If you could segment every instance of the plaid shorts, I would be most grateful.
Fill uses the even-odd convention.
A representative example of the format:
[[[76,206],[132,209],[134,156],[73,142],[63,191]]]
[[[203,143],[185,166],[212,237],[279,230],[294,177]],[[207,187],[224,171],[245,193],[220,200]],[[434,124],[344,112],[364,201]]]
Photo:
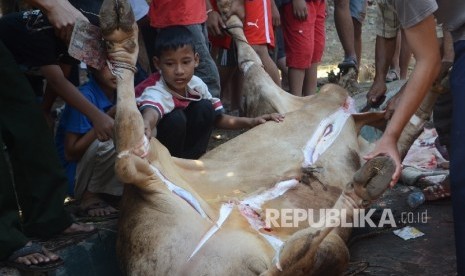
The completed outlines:
[[[390,5],[388,0],[377,0],[378,10],[378,15],[376,23],[376,35],[386,38],[395,38],[400,27],[400,22],[396,13],[392,5]]]
[[[396,37],[398,31],[401,27],[397,14],[394,9],[392,5],[388,4],[389,0],[377,0],[378,10],[378,15],[376,23],[376,35],[386,38],[392,38]],[[436,28],[436,32],[438,39],[443,37],[442,25],[437,23]]]

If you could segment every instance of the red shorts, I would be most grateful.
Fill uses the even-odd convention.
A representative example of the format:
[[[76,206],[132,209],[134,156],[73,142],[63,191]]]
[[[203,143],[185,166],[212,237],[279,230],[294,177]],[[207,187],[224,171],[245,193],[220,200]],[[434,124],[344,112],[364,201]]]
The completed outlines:
[[[307,3],[308,15],[306,21],[300,21],[295,18],[293,14],[293,8],[291,3],[283,5],[281,15],[283,19],[281,20],[286,54],[286,62],[288,67],[299,69],[305,69],[310,68],[311,64],[320,62],[322,57],[325,44],[325,1],[311,1]]]
[[[272,24],[271,1],[275,0],[245,0],[244,3],[245,16],[244,23],[244,33],[247,40],[249,44],[254,45],[260,45],[267,44],[272,47],[275,45],[273,28]]]

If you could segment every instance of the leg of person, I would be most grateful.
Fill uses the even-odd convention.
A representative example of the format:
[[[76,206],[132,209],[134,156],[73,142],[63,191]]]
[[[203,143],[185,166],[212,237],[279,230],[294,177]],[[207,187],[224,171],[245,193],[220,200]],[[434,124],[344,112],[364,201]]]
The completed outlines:
[[[465,89],[465,39],[455,43],[454,48],[456,54],[450,81],[453,100],[452,117],[452,123],[450,157],[450,175],[453,213],[454,220],[455,236],[457,268],[458,275],[465,275],[465,241],[465,218],[464,214],[465,210],[465,131],[465,125],[462,120],[465,116],[465,93],[463,93]]]
[[[247,40],[260,58],[266,71],[277,85],[281,87],[281,82],[278,69],[275,63],[269,54],[268,47],[275,47],[275,41],[272,23],[271,8],[271,0],[260,0],[258,1],[246,1],[244,7],[245,14],[244,25],[244,33]]]
[[[325,46],[325,21],[326,5],[324,1],[316,1],[318,2],[313,2],[309,5],[314,7],[315,13],[315,20],[313,26],[313,45],[312,49],[313,51],[311,61],[311,67],[306,70],[306,76],[304,82],[304,86],[303,95],[306,96],[314,94],[317,92],[317,73],[318,65],[321,61],[323,54]]]
[[[194,37],[195,49],[199,55],[200,59],[199,66],[195,70],[195,75],[202,79],[207,85],[209,90],[213,97],[220,98],[220,94],[221,90],[220,85],[220,79],[218,70],[216,64],[211,56],[209,51],[207,31],[205,24],[198,24],[192,25],[185,26],[190,30]]]
[[[362,24],[365,19],[366,15],[366,0],[350,0],[350,10],[354,31],[354,49],[357,59],[357,71],[360,65],[362,48]]]
[[[401,80],[403,80],[407,79],[408,73],[408,69],[412,55],[412,52],[407,42],[404,31],[402,29],[401,31],[401,40],[400,45],[399,62],[400,74],[399,76]]]
[[[185,148],[183,154],[183,158],[193,159],[197,159],[206,152],[211,134],[213,129],[215,117],[215,112],[211,101],[207,100],[201,100],[197,102],[191,102],[188,107],[184,110],[187,120],[187,126]]]
[[[316,94],[317,90],[317,81],[318,83],[317,75],[318,63],[313,63],[310,68],[306,69],[305,72],[304,87],[306,87],[309,89],[304,89],[303,92],[303,96],[307,96]]]
[[[51,132],[48,127],[31,89],[11,57],[2,51],[2,60],[11,58],[10,65],[1,68],[2,83],[0,117],[2,125],[2,131],[9,134],[9,139],[5,142],[8,148],[18,199],[23,212],[24,229],[26,233],[46,237],[59,233],[72,224],[72,219],[64,210],[64,200],[66,193],[66,176],[59,160],[58,155],[54,146]]]
[[[7,154],[4,149],[2,122],[0,119],[0,177],[1,181],[0,190],[1,197],[0,198],[0,209],[2,210],[0,213],[0,260],[8,258],[12,252],[24,246],[28,241],[28,240],[22,231],[22,227],[20,221],[19,212],[15,194],[9,162],[7,158]]]
[[[281,26],[275,28],[275,32],[277,53],[277,57],[276,64],[280,72],[281,78],[281,86],[285,91],[289,91],[288,76],[288,69],[286,65],[286,58],[284,42],[283,34]]]
[[[314,46],[314,24],[315,18],[311,11],[306,21],[300,21],[295,18],[293,14],[293,8],[291,3],[282,6],[282,26],[286,55],[286,62],[288,67],[289,83],[289,92],[294,95],[301,96],[302,94],[305,76],[305,70],[310,68]],[[307,7],[309,11],[315,10],[312,8],[312,2],[307,2]]]
[[[263,64],[265,70],[270,76],[273,80],[278,86],[281,86],[281,84],[278,67],[277,66],[275,62],[273,61],[268,52],[268,45],[264,44],[262,45],[252,45],[252,47],[258,55],[260,58]]]
[[[1,147],[0,166],[1,188],[0,206],[2,211],[0,217],[0,258],[3,259],[9,256],[9,262],[13,265],[24,265],[31,269],[30,265],[48,264],[59,259],[57,255],[30,243],[24,232],[44,237],[50,236],[64,231],[69,232],[88,229],[73,223],[70,216],[65,212],[63,204],[66,187],[66,178],[60,164],[53,144],[51,135],[39,107],[35,102],[35,96],[25,77],[20,71],[4,44],[0,40],[0,143]],[[21,226],[14,188],[23,213],[23,229]],[[4,142],[8,148],[10,163],[6,160],[3,146]]]
[[[376,31],[377,33],[375,51],[375,77],[372,85],[367,95],[368,104],[373,107],[377,107],[384,101],[387,88],[385,82],[386,75],[395,50],[397,32],[400,25],[396,14],[391,7],[382,1],[378,1],[378,15],[376,25]]]
[[[122,195],[123,189],[123,184],[117,178],[114,170],[116,154],[114,144],[112,140],[102,142],[95,140],[88,148],[85,153],[79,161],[76,170],[75,193],[76,199],[80,201],[78,214],[81,216],[98,216],[113,217],[118,211],[102,198],[100,194],[110,195],[118,197]]]
[[[354,46],[354,31],[350,11],[349,0],[334,0],[334,19],[337,32],[339,39],[344,50],[344,60],[339,66],[342,70],[342,67],[357,67],[356,61],[357,59]]]
[[[168,149],[171,155],[177,157],[181,157],[185,147],[186,133],[186,127],[187,121],[186,117],[184,113],[181,109],[175,109],[167,114],[166,113],[157,126],[157,134],[156,138]]]

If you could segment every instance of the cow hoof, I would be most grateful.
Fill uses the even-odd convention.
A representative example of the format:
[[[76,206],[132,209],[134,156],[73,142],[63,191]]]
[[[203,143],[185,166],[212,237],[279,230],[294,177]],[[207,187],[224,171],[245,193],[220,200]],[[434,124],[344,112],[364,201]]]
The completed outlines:
[[[110,34],[115,30],[120,29],[128,33],[132,32],[132,27],[135,22],[135,18],[131,6],[127,0],[105,0],[102,4],[100,12],[100,25],[103,35],[106,36]]]
[[[380,156],[372,159],[365,163],[355,174],[353,180],[353,187],[356,194],[361,198],[366,201],[370,201],[378,198],[388,187],[395,169],[395,165],[393,161],[390,157],[386,156]]]

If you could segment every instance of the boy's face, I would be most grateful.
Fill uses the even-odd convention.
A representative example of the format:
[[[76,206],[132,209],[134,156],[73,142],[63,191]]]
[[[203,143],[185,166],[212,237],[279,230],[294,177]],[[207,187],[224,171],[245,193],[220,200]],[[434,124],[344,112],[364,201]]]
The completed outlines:
[[[112,91],[116,90],[117,84],[116,76],[113,75],[107,65],[105,65],[101,70],[97,71],[96,69],[94,73],[93,73],[95,78],[101,87],[101,88],[105,90]]]
[[[187,45],[174,50],[166,50],[162,52],[160,58],[154,57],[154,61],[155,65],[162,75],[169,88],[180,95],[185,96],[185,93],[188,82],[191,80],[194,73],[194,69],[199,65],[199,55],[193,51],[192,47]]]

